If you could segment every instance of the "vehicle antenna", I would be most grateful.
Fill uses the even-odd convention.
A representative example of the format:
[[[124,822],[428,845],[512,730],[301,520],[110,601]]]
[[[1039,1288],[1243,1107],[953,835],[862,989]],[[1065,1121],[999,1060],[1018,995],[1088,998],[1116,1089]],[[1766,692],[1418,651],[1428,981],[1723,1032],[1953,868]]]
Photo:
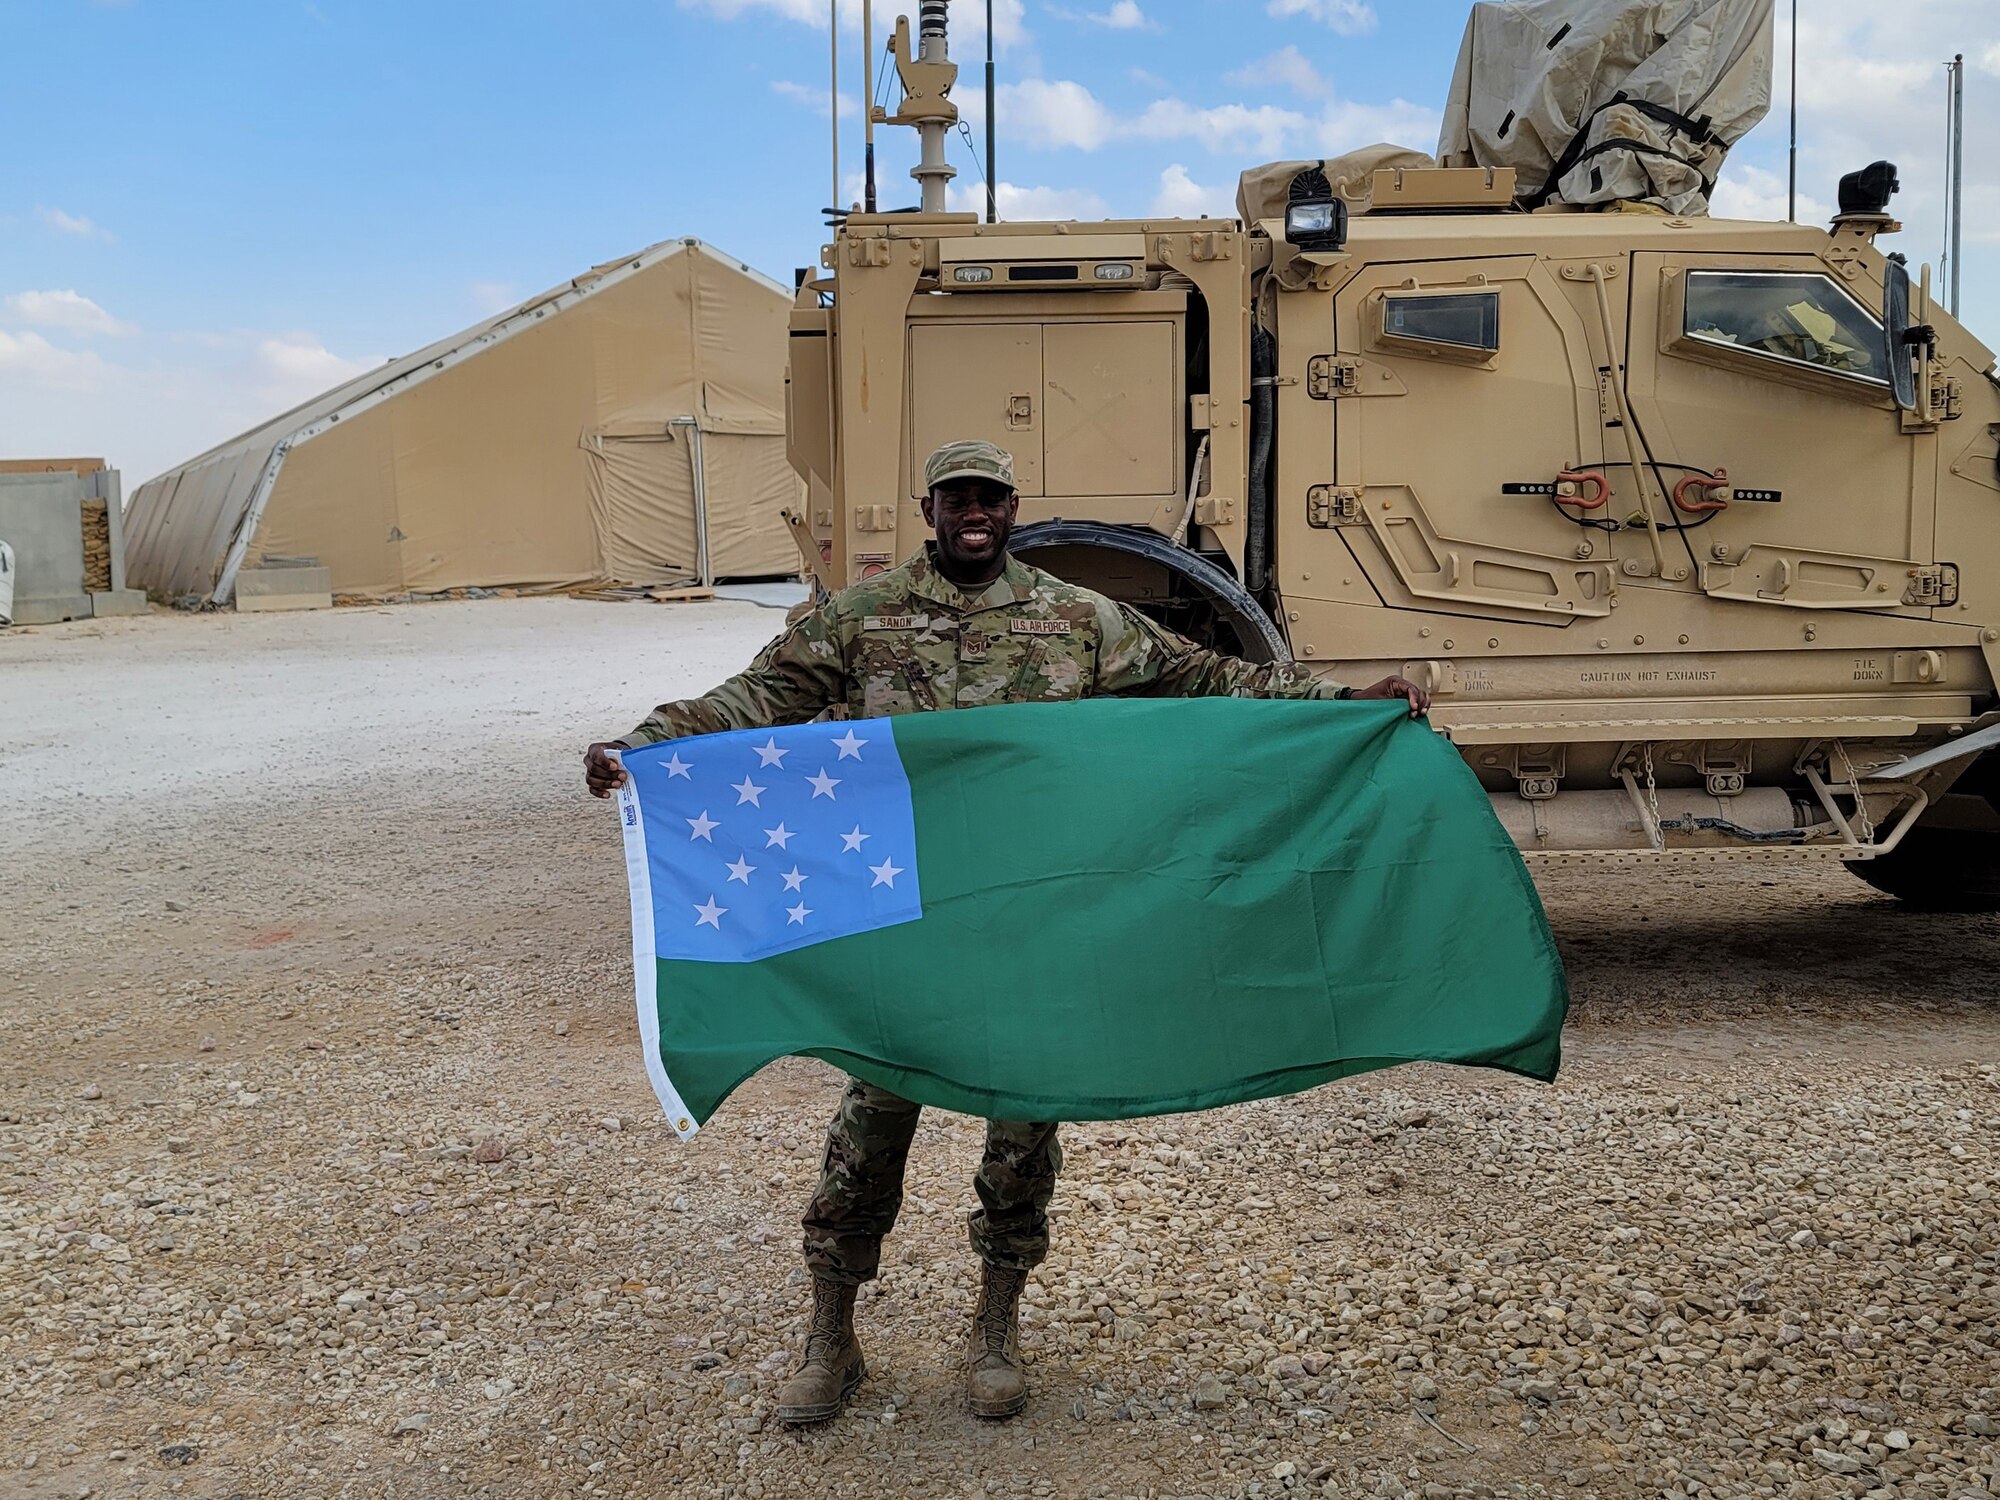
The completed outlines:
[[[829,200],[837,214],[841,201],[841,184],[839,164],[838,97],[839,88],[838,61],[838,0],[829,0],[830,34],[830,75],[829,108],[832,161],[832,195]]]
[[[986,219],[988,223],[997,222],[997,189],[995,171],[995,85],[993,11],[993,0],[986,0],[985,120],[986,148]]]
[[[921,211],[928,214],[946,210],[946,185],[953,173],[944,160],[944,146],[951,119],[939,111],[917,121],[920,144],[920,163],[913,173],[920,185]],[[947,41],[947,0],[919,0],[919,58],[926,64],[945,64],[949,61]]]
[[[871,214],[877,212],[874,135],[875,113],[873,79],[872,27],[872,0],[863,0],[862,11],[864,73],[864,209]]]
[[[1951,206],[1950,202],[1952,141],[1951,116],[1951,64],[1946,62],[1946,99],[1944,183],[1941,200],[1940,251],[1938,269],[1941,277],[1948,275],[1951,263],[1950,242]]]
[[[909,174],[920,185],[919,213],[936,214],[947,211],[947,186],[957,172],[944,157],[947,134],[959,121],[959,113],[949,94],[959,71],[949,56],[947,44],[947,0],[919,0],[917,36],[912,37],[909,14],[898,15],[888,49],[902,86],[902,98],[894,112],[876,115],[879,122],[914,127],[919,134],[920,158]]]
[[[1963,159],[1963,56],[1961,52],[1948,66],[1950,75],[1949,214],[1949,308],[1954,317],[1959,315],[1961,246]]]
[[[1789,110],[1790,114],[1788,182],[1788,220],[1797,223],[1797,67],[1798,45],[1798,0],[1791,1]]]

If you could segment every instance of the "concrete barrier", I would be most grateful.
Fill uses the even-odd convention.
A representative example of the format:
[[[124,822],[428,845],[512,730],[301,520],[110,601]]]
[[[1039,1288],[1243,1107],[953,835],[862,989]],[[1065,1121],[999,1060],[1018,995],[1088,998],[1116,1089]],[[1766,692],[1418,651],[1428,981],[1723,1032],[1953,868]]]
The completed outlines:
[[[34,625],[92,617],[91,599],[84,589],[83,543],[81,505],[88,488],[80,476],[69,472],[0,473],[0,538],[11,544],[15,559],[15,591],[13,615],[15,625]]]

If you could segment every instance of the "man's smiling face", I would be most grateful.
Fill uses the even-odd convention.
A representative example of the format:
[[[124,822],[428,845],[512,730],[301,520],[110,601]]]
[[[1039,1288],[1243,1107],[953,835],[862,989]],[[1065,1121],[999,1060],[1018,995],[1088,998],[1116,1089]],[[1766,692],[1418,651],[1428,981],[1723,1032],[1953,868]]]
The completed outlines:
[[[1016,493],[996,480],[960,475],[936,485],[923,502],[923,515],[935,531],[939,566],[953,580],[989,581],[1004,567],[1004,554],[1019,509]]]

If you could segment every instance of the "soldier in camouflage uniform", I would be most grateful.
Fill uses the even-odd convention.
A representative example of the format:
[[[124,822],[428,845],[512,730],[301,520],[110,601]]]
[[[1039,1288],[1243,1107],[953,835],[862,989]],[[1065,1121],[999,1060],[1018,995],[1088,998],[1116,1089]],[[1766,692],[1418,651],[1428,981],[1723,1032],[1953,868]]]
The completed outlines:
[[[624,779],[615,750],[682,736],[806,722],[838,708],[855,717],[1116,695],[1406,698],[1414,715],[1428,708],[1424,692],[1397,676],[1354,690],[1290,664],[1256,666],[1203,649],[1120,604],[1031,567],[1005,551],[1017,510],[1010,456],[988,442],[947,443],[927,461],[924,515],[937,540],[904,564],[822,600],[799,616],[741,673],[698,698],[661,705],[622,740],[592,745],[586,752],[586,782],[594,795],[608,796]],[[780,1393],[779,1417],[791,1423],[835,1416],[865,1372],[851,1317],[856,1288],[877,1274],[881,1244],[900,1210],[904,1168],[921,1107],[861,1080],[850,1080],[830,1128],[818,1188],[804,1216],[805,1258],[813,1277],[816,1306],[801,1368]],[[990,1121],[968,1233],[985,1275],[966,1350],[968,1393],[974,1414],[1002,1418],[1019,1412],[1027,1398],[1017,1344],[1017,1304],[1029,1272],[1047,1254],[1049,1205],[1061,1159],[1053,1123]]]

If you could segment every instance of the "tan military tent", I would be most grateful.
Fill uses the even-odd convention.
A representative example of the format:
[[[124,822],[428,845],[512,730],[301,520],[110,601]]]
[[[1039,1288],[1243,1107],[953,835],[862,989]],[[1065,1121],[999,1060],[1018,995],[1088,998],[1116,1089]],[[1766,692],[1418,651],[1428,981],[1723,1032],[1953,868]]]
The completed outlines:
[[[633,584],[793,573],[799,558],[779,511],[798,504],[801,488],[785,457],[783,388],[789,296],[775,283],[691,237],[669,241],[606,264],[484,323],[371,371],[140,486],[127,518],[129,576],[136,587],[230,600],[238,570],[271,558],[318,558],[338,593],[384,596],[471,586]]]

